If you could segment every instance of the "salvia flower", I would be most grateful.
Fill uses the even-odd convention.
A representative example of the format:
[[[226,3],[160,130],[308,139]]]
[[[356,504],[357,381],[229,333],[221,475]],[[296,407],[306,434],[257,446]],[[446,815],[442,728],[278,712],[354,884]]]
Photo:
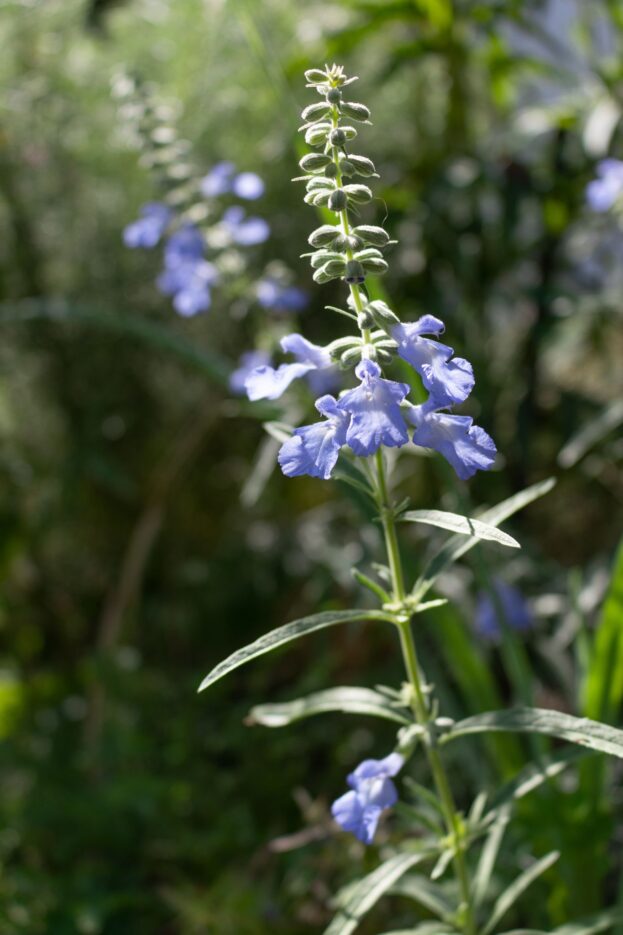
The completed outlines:
[[[468,416],[456,415],[440,411],[432,399],[426,403],[418,406],[411,406],[407,411],[407,418],[415,427],[413,441],[416,445],[435,450],[444,456],[462,480],[466,480],[475,474],[477,470],[487,470],[492,467],[497,452],[494,442],[482,428],[473,424],[473,419]]]
[[[333,365],[329,352],[324,348],[316,345],[309,341],[299,334],[293,333],[282,338],[280,342],[283,352],[295,354],[296,362],[283,364],[276,368],[267,365],[258,367],[250,373],[245,382],[247,393],[250,400],[269,399],[273,400],[279,398],[294,380],[304,376],[313,370],[329,369]]]
[[[131,249],[140,248],[151,249],[158,244],[171,221],[173,216],[171,209],[165,204],[161,202],[151,202],[144,205],[141,209],[139,219],[128,225],[123,232],[124,244]]]
[[[399,355],[413,366],[420,375],[425,386],[439,407],[455,405],[466,400],[474,385],[473,369],[469,362],[461,358],[452,358],[453,349],[434,340],[424,337],[425,333],[438,335],[446,329],[443,322],[431,315],[424,315],[415,322],[398,323],[391,330],[391,335],[398,345],[397,350]]]
[[[203,195],[207,198],[219,197],[230,193],[245,200],[255,200],[263,195],[265,188],[263,181],[258,175],[252,172],[244,172],[237,175],[235,165],[228,161],[221,161],[213,166],[209,173],[200,182],[200,189]]]
[[[221,223],[229,238],[232,242],[240,246],[254,246],[265,242],[270,235],[270,228],[267,222],[262,218],[253,216],[248,217],[242,207],[234,204],[223,213]]]
[[[395,777],[404,764],[404,759],[400,753],[393,753],[380,760],[369,759],[362,762],[346,779],[351,789],[333,803],[331,810],[333,817],[342,829],[353,834],[366,845],[372,844],[380,817],[383,811],[394,806],[398,800],[398,795],[391,777]]]
[[[256,292],[258,301],[263,308],[276,312],[299,312],[305,309],[309,301],[308,294],[303,290],[294,286],[283,285],[275,278],[267,276],[258,282]]]
[[[623,194],[623,161],[612,158],[608,158],[599,162],[597,166],[597,178],[590,182],[586,189],[587,202],[592,209],[598,212],[605,212],[611,209]]]
[[[204,258],[205,242],[199,230],[194,225],[185,225],[173,234],[166,243],[164,254],[164,269],[157,281],[158,287],[163,294],[172,296],[175,309],[183,317],[191,317],[210,308],[211,302],[211,288],[218,279],[218,272],[215,266]]]
[[[337,461],[340,449],[346,443],[346,433],[349,420],[348,414],[341,409],[333,396],[327,394],[318,399],[315,404],[317,410],[325,417],[325,421],[297,428],[291,437],[282,445],[278,455],[278,460],[284,475],[291,477],[305,474],[328,480]]]
[[[517,588],[500,579],[495,579],[492,584],[493,594],[487,591],[480,592],[477,601],[474,619],[474,629],[477,635],[488,642],[499,642],[504,627],[507,626],[518,632],[525,632],[531,629],[533,622],[532,614],[524,597]]]
[[[383,445],[390,447],[400,447],[408,441],[408,431],[401,411],[400,404],[410,390],[408,384],[387,380],[381,377],[381,369],[376,362],[366,359],[357,364],[355,372],[361,382],[359,387],[346,392],[340,399],[340,407],[350,413],[351,417],[347,435],[347,442],[357,455],[366,456],[373,454]]]
[[[268,365],[270,361],[270,356],[266,351],[260,350],[252,350],[242,354],[239,360],[236,369],[230,374],[229,381],[229,387],[231,391],[237,395],[246,395],[246,390],[245,381],[250,374],[260,367]]]

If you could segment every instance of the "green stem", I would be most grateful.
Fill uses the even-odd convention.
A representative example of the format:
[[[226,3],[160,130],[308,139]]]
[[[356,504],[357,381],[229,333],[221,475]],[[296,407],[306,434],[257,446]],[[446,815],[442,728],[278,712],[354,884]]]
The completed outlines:
[[[447,831],[452,843],[454,865],[461,895],[462,909],[462,927],[465,935],[475,935],[476,929],[471,902],[469,878],[465,859],[462,822],[458,814],[448,779],[442,760],[432,738],[426,742],[426,753],[439,798]],[[394,601],[403,604],[405,597],[404,580],[394,518],[388,493],[382,454],[379,449],[375,457],[377,470],[381,516],[392,581]],[[418,723],[426,727],[430,719],[420,674],[411,624],[411,614],[405,611],[398,623],[403,659],[412,689],[412,708]]]

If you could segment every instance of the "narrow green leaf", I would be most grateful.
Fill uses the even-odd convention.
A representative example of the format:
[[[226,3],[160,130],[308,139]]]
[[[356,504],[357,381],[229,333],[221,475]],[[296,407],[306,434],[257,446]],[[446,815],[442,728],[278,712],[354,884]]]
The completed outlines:
[[[571,747],[562,754],[555,758],[544,759],[539,763],[531,763],[524,768],[511,780],[502,786],[493,798],[491,804],[491,814],[507,805],[524,797],[546,782],[562,773],[568,766],[591,753],[587,750]]]
[[[609,589],[595,634],[592,656],[585,681],[583,709],[587,716],[595,719],[616,720],[623,698],[623,541],[619,547],[613,570]]]
[[[506,828],[510,819],[510,807],[501,809],[490,829],[483,845],[473,882],[473,900],[476,907],[482,904],[486,894]]]
[[[469,734],[493,731],[504,731],[524,733],[533,733],[556,737],[596,751],[623,758],[623,730],[595,721],[584,718],[578,718],[561,712],[536,708],[514,708],[506,710],[483,713],[458,722],[445,734],[440,738],[440,742],[444,743]]]
[[[418,874],[411,875],[407,874],[400,879],[390,890],[391,894],[405,897],[414,900],[440,919],[444,921],[453,913],[453,908],[440,886],[436,885],[426,877]]]
[[[592,419],[562,447],[558,456],[558,463],[564,468],[569,468],[573,466],[589,451],[591,447],[623,422],[623,401],[617,400]]]
[[[593,935],[610,930],[614,925],[623,920],[623,909],[613,908],[595,914],[583,919],[568,923],[549,932],[539,930],[517,929],[501,933],[501,935]]]
[[[458,930],[444,923],[428,921],[419,924],[415,928],[396,930],[383,933],[383,935],[452,935],[452,933],[457,933]]]
[[[321,629],[338,624],[368,620],[383,620],[392,622],[393,617],[378,610],[345,610],[343,611],[332,611],[316,614],[293,621],[264,635],[252,643],[238,650],[216,666],[203,680],[198,690],[201,691],[238,667],[284,644]]]
[[[430,875],[430,879],[434,881],[442,877],[453,858],[453,852],[450,848],[441,853]]]
[[[551,867],[558,859],[560,855],[558,851],[553,851],[534,863],[516,878],[514,882],[505,890],[495,902],[492,914],[488,922],[482,930],[482,935],[489,935],[494,932],[500,921],[517,900],[534,881]]]
[[[414,853],[403,853],[395,855],[361,880],[349,891],[349,895],[344,904],[325,931],[325,935],[350,935],[357,927],[362,918],[376,903],[398,880],[407,870],[430,857],[432,851],[422,851]]]
[[[459,515],[454,513],[436,510],[417,510],[403,513],[400,517],[400,521],[412,522],[432,525],[459,534],[477,538],[482,540],[495,542],[501,545],[514,548],[520,548],[520,544],[513,538],[495,527],[478,520]]]
[[[385,696],[371,689],[360,687],[338,687],[318,692],[306,697],[283,703],[259,705],[251,709],[247,724],[257,724],[268,727],[278,727],[285,726],[302,719],[328,712],[339,712],[380,717],[404,725],[412,724],[412,719],[389,702]]]
[[[441,573],[455,561],[480,542],[476,537],[470,536],[467,540],[459,536],[454,536],[444,546],[430,561],[414,586],[412,593],[415,598],[420,599],[430,588]],[[528,505],[549,492],[555,484],[555,479],[551,478],[545,481],[533,485],[482,513],[478,518],[480,522],[495,527]]]
[[[262,424],[264,429],[273,439],[281,444],[288,440],[292,436],[293,428],[285,423],[277,421],[269,421]]]

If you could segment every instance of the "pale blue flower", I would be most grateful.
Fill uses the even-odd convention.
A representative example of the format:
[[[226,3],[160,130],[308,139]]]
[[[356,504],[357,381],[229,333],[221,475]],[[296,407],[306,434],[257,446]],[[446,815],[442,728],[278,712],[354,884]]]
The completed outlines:
[[[474,425],[472,417],[456,415],[438,411],[433,399],[422,405],[410,407],[407,412],[407,419],[416,426],[413,436],[413,441],[416,445],[436,450],[448,460],[460,478],[466,480],[479,470],[487,470],[492,467],[496,454],[496,447],[489,435],[479,426]]]
[[[365,760],[349,775],[347,780],[352,789],[333,803],[331,811],[335,820],[343,829],[355,835],[359,840],[368,845],[373,841],[381,814],[384,810],[392,807],[398,800],[397,791],[391,778],[397,774],[404,764],[404,759],[399,753],[393,753],[381,760]]]
[[[256,174],[252,172],[243,172],[234,178],[232,186],[233,193],[238,197],[247,200],[255,200],[262,196],[265,190],[265,185],[261,178]]]
[[[231,191],[235,170],[234,164],[225,160],[214,165],[210,172],[200,181],[200,189],[203,195],[207,198],[213,198],[226,194]]]
[[[607,212],[623,194],[623,161],[612,158],[608,158],[599,162],[597,166],[597,178],[589,183],[586,189],[587,202],[592,209],[598,212]]]
[[[238,366],[231,374],[229,380],[229,386],[231,391],[238,395],[244,395],[246,392],[245,381],[250,374],[259,367],[268,365],[270,360],[270,356],[266,351],[260,350],[252,350],[242,354],[238,362]]]
[[[490,642],[497,642],[500,638],[505,625],[518,632],[524,632],[530,629],[533,624],[532,614],[523,596],[519,590],[500,579],[495,579],[492,584],[494,595],[486,591],[481,591],[478,597],[474,619],[474,629],[478,636]]]
[[[369,360],[363,360],[357,366],[355,372],[361,383],[359,387],[347,391],[340,399],[340,407],[352,415],[346,441],[357,455],[368,456],[377,451],[382,444],[388,447],[400,447],[408,441],[408,432],[400,407],[400,403],[410,390],[407,384],[384,379],[380,376],[381,370],[377,363]]]
[[[227,209],[222,216],[222,223],[233,242],[241,246],[252,246],[265,242],[270,235],[270,228],[268,224],[263,218],[255,217],[247,217],[244,210],[241,206],[236,205]]]
[[[172,218],[172,211],[167,205],[161,202],[152,202],[144,205],[141,209],[139,219],[124,228],[123,237],[125,245],[130,248],[152,248],[158,244]]]
[[[284,474],[290,477],[304,475],[325,479],[329,478],[338,458],[340,448],[346,443],[346,431],[350,417],[341,409],[333,396],[325,395],[316,401],[316,409],[325,417],[325,421],[297,428],[292,436],[283,443],[278,455],[278,461]]]
[[[283,364],[276,369],[268,365],[259,367],[250,373],[245,382],[247,393],[250,400],[269,399],[273,400],[279,398],[292,382],[313,370],[329,368],[331,364],[331,359],[329,353],[326,349],[311,343],[299,334],[295,333],[286,336],[280,340],[282,351],[292,353],[296,356],[296,362]]]
[[[257,283],[257,298],[262,307],[277,312],[298,312],[303,310],[309,302],[308,294],[303,290],[293,286],[284,286],[272,277],[266,277]]]
[[[431,315],[424,315],[415,322],[401,323],[394,326],[391,330],[392,336],[398,345],[398,354],[413,366],[420,375],[424,385],[434,399],[439,408],[463,402],[469,395],[474,385],[474,378],[471,363],[461,358],[452,358],[453,348],[422,336],[426,334],[440,335],[445,329],[443,322]]]
[[[218,280],[218,272],[215,266],[203,258],[205,243],[199,230],[192,225],[186,225],[174,233],[167,241],[164,252],[165,267],[157,281],[158,288],[165,294],[173,297],[173,304],[178,313],[189,318],[200,312],[208,310],[211,304],[211,286]]]

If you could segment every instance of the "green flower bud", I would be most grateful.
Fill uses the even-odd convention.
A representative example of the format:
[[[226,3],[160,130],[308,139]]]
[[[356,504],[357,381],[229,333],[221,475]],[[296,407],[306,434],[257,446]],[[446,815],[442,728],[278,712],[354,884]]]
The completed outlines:
[[[331,129],[331,123],[317,123],[307,128],[305,134],[305,142],[311,146],[325,145],[328,134]]]
[[[343,191],[347,194],[348,200],[356,204],[363,204],[371,201],[373,197],[373,193],[367,186],[360,184],[351,184],[344,186]]]
[[[386,231],[381,227],[366,225],[359,225],[353,229],[353,233],[366,243],[370,244],[377,247],[382,247],[386,245],[390,238]]]
[[[301,115],[303,120],[307,122],[315,122],[328,114],[331,106],[325,101],[320,101],[322,102],[315,103],[308,106],[304,109]]]
[[[400,324],[400,320],[384,301],[380,300],[374,300],[366,305],[366,310],[370,312],[379,326],[385,330],[394,326]]]
[[[167,145],[173,142],[177,137],[176,131],[173,127],[161,126],[154,129],[150,134],[152,142],[157,145]]]
[[[338,361],[345,350],[349,350],[355,348],[360,348],[361,344],[361,338],[352,336],[347,336],[332,341],[328,347],[328,350],[333,360]]]
[[[342,175],[350,177],[355,174],[355,170],[350,160],[345,158],[340,161],[340,170]]]
[[[350,369],[361,359],[362,355],[361,346],[356,348],[353,348],[346,351],[341,355],[339,363],[342,369]]]
[[[393,358],[391,353],[387,350],[376,347],[375,350],[377,360],[379,364],[388,365],[391,363]]]
[[[340,106],[340,110],[343,115],[362,122],[368,121],[370,116],[370,111],[366,106],[358,103],[350,102],[342,102]]]
[[[315,248],[332,245],[340,233],[340,228],[332,225],[323,225],[314,231],[313,231],[308,240],[309,244]]]
[[[372,328],[374,324],[374,320],[371,314],[365,309],[357,314],[357,319],[358,327],[363,330]]]
[[[356,237],[342,233],[340,233],[336,238],[333,245],[333,249],[340,252],[346,252],[347,250],[356,251],[361,245],[360,241]]]
[[[344,278],[347,283],[352,284],[362,284],[365,280],[365,271],[362,264],[355,260],[350,260],[345,264]]]
[[[332,162],[325,168],[325,176],[329,178],[334,178],[337,176],[338,172],[337,166]]]
[[[335,212],[341,212],[347,207],[348,197],[343,189],[339,188],[331,192],[328,201],[329,208]]]
[[[349,155],[348,159],[353,171],[349,174],[356,174],[362,177],[371,177],[377,174],[374,163],[366,157],[355,155]]]
[[[344,260],[339,253],[323,250],[319,250],[313,254],[310,261],[312,268],[317,269],[323,266],[330,261],[338,261],[343,269],[345,264]]]
[[[342,276],[344,271],[344,260],[331,260],[316,270],[313,276],[314,281],[321,283],[325,283]]]
[[[335,190],[335,185],[334,181],[323,176],[313,176],[306,182],[306,190],[309,192],[316,190],[320,190],[324,189],[331,190]]]
[[[370,272],[377,275],[384,275],[388,270],[388,265],[385,259],[374,257],[362,260],[362,265],[366,271]]]
[[[330,131],[329,137],[329,141],[332,146],[339,147],[343,147],[347,140],[346,135],[341,128],[336,128]]]
[[[362,262],[371,258],[375,258],[384,259],[381,253],[376,247],[369,247],[364,249],[357,252],[355,258],[356,259]]]
[[[339,103],[342,99],[342,94],[338,87],[333,87],[328,90],[326,97],[326,100],[331,104],[335,104]]]
[[[323,170],[328,166],[333,164],[330,156],[319,153],[309,153],[302,158],[299,163],[302,170],[307,173],[321,172]]]
[[[322,70],[318,69],[312,69],[305,71],[305,78],[308,83],[314,85],[327,83],[328,77],[326,73]]]

